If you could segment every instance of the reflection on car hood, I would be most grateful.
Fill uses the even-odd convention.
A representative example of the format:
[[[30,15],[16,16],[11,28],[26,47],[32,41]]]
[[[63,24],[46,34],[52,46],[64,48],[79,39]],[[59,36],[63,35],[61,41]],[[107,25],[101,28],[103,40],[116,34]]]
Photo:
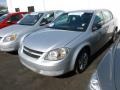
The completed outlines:
[[[18,24],[10,26],[9,26],[1,29],[0,32],[0,37],[3,37],[7,34],[17,34],[25,31],[31,29],[32,26],[22,25],[16,25]]]
[[[119,73],[120,66],[120,62],[119,57],[120,59],[120,53],[119,55],[120,51],[120,47],[119,49],[117,48],[116,50],[116,44],[118,43],[113,44],[113,45],[108,51],[101,61],[97,70],[98,74],[98,76],[101,88],[103,89],[101,90],[116,90],[115,83],[117,87],[119,87],[120,90],[120,84],[119,86],[120,81],[119,76],[120,78],[120,71]]]
[[[116,50],[114,57],[114,68],[115,78],[115,82],[117,90],[119,90],[120,88],[120,40]]]
[[[23,42],[25,46],[26,46],[32,49],[41,51],[46,52],[52,49],[57,48],[63,47],[71,41],[73,40],[78,36],[84,32],[67,31],[63,30],[56,30],[48,29],[47,27],[47,29],[40,31],[38,31],[32,34],[25,38],[24,42]]]

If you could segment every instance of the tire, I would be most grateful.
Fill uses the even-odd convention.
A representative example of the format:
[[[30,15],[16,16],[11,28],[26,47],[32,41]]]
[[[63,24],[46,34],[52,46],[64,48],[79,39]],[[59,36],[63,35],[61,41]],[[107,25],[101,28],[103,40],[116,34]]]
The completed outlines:
[[[90,58],[89,52],[85,49],[83,49],[78,56],[77,60],[76,61],[75,70],[77,73],[81,73],[85,71],[88,65],[89,61],[89,56]]]
[[[115,30],[112,37],[111,41],[114,42],[116,41],[117,37],[117,30]]]

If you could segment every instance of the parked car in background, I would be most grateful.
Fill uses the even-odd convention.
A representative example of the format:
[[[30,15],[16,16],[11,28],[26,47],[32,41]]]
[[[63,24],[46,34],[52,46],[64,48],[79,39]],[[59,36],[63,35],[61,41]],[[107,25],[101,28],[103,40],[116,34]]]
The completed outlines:
[[[60,10],[56,11],[52,11],[40,12],[35,12],[25,15],[24,18],[20,20],[17,24],[1,29],[0,34],[0,51],[8,51],[6,52],[18,50],[19,46],[20,39],[21,41],[23,36],[24,37],[27,34],[31,33],[44,28],[46,27],[46,24],[50,23],[52,21],[56,18],[61,14],[63,13],[63,11],[59,11]]]
[[[41,31],[38,31],[29,35],[25,37],[20,47],[19,51],[19,55],[21,63],[30,69],[40,74],[51,76],[58,76],[66,73],[70,71],[74,70],[80,73],[84,71],[87,67],[89,61],[90,56],[92,55],[108,42],[110,39],[114,40],[116,35],[117,30],[117,26],[116,21],[111,12],[107,10],[85,10],[81,11],[76,11],[65,13],[61,15],[49,25],[49,27]]]
[[[2,9],[0,12],[0,16],[1,16],[8,13],[8,9]]]
[[[5,14],[8,14],[6,13],[0,12],[0,17]]]
[[[19,12],[15,13],[11,13],[5,14],[0,17],[0,32],[2,27],[3,28],[14,24],[16,24],[22,17],[23,19],[23,14],[26,14],[26,12]]]
[[[92,76],[91,81],[90,79],[89,89],[87,90],[120,90],[120,70],[119,72],[120,68],[120,40],[119,38],[117,42],[116,40],[116,42],[109,50],[101,61],[96,71]]]

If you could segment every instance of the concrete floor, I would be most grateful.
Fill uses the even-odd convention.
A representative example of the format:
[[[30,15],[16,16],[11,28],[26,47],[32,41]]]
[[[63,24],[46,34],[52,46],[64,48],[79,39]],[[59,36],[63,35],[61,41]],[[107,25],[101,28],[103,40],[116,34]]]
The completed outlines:
[[[93,61],[92,62],[89,66],[87,70],[81,74],[69,73],[60,77],[53,77],[43,76],[35,73],[25,67],[19,62],[18,55],[7,53],[0,52],[0,90],[85,90],[87,88],[89,81],[90,78],[92,74],[96,69],[97,66],[101,59],[105,54],[105,53],[112,44],[113,43],[109,43],[103,47],[100,51],[95,54],[92,58]]]

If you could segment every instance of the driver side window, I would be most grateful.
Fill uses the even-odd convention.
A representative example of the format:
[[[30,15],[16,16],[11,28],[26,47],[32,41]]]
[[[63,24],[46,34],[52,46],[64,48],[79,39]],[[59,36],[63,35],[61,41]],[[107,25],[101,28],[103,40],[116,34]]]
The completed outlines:
[[[8,19],[12,22],[16,22],[21,19],[21,16],[19,15],[13,15]]]
[[[104,18],[102,12],[97,12],[95,17],[93,25],[99,24],[103,25],[104,23]]]
[[[44,25],[50,23],[54,20],[54,12],[46,14],[46,16],[42,19],[41,24]]]
[[[100,11],[96,13],[95,18],[93,23],[92,30],[95,31],[101,28],[104,23],[104,18],[102,12],[100,12]]]

